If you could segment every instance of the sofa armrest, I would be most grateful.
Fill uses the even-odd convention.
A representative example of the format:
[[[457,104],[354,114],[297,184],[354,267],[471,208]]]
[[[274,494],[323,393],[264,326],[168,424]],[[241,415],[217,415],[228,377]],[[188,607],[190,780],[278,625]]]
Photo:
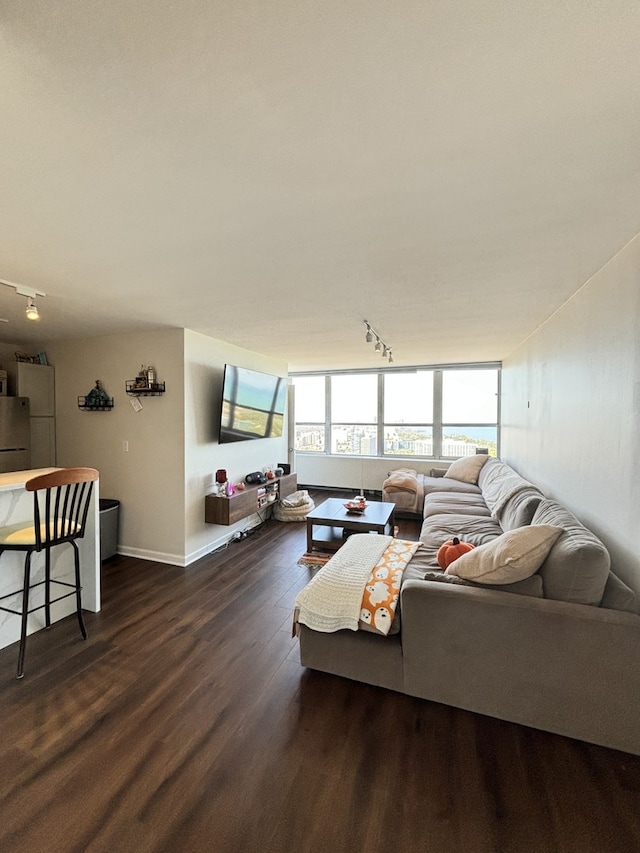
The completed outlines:
[[[640,754],[640,728],[637,724],[637,698],[640,693],[640,615],[495,591],[409,579],[402,587],[402,637],[405,692],[413,695],[600,744]]]

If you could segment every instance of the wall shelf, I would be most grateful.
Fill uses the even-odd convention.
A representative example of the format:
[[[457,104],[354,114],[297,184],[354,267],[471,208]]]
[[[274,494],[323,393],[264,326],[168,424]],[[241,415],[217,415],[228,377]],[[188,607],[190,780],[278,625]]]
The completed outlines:
[[[78,408],[83,411],[109,411],[113,409],[114,405],[114,399],[110,398],[96,402],[87,399],[87,396],[78,396],[77,400],[78,402]]]
[[[263,483],[251,485],[246,485],[245,489],[236,491],[231,496],[210,494],[205,497],[205,522],[213,524],[230,525],[255,513],[297,490],[297,474],[289,474],[267,480]]]
[[[159,382],[142,385],[139,380],[133,379],[135,380],[126,380],[125,389],[127,394],[133,396],[158,396],[165,393],[165,382]]]

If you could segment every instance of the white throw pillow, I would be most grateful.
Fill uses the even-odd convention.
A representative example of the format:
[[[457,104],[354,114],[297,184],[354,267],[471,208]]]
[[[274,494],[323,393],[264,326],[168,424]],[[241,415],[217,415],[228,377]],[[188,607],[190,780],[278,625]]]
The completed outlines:
[[[450,465],[444,476],[445,477],[471,484],[476,485],[479,477],[480,470],[490,457],[485,454],[475,454],[477,455],[459,458]]]
[[[462,578],[487,584],[498,584],[513,583],[532,576],[539,569],[556,541],[563,532],[563,528],[550,525],[534,525],[518,528],[507,532],[459,557],[447,567],[446,573]]]

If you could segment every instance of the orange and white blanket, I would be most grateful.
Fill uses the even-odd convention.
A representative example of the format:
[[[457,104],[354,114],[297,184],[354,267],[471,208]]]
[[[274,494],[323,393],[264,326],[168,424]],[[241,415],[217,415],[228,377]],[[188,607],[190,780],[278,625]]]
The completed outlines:
[[[319,632],[332,632],[344,629],[357,630],[361,628],[385,635],[389,632],[397,604],[403,570],[421,543],[395,539],[389,536],[354,533],[298,595],[295,602],[294,627],[303,624]]]

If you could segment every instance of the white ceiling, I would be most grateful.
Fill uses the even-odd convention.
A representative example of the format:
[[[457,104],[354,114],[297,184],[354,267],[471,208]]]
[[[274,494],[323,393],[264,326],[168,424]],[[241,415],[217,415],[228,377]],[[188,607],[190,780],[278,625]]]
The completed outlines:
[[[183,326],[288,361],[291,369],[374,366],[383,363],[364,340],[365,317],[394,348],[395,365],[503,359],[640,231],[640,4],[635,0],[386,0],[179,0],[4,0],[0,6],[0,277],[46,292],[39,324],[26,324],[23,298],[0,286],[0,341],[40,344],[48,340],[164,326]]]

